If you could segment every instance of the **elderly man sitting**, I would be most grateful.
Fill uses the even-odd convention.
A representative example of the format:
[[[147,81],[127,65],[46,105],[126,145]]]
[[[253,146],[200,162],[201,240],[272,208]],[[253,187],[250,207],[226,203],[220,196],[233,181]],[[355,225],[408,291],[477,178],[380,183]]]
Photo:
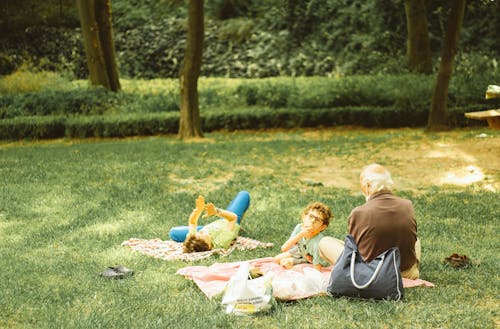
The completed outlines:
[[[392,179],[389,171],[379,164],[371,164],[363,168],[360,177],[361,190],[366,199],[366,203],[353,209],[348,218],[348,231],[354,238],[360,253],[365,261],[370,261],[386,250],[395,246],[399,247],[401,258],[400,268],[403,277],[411,279],[419,279],[419,264],[421,256],[421,249],[420,242],[417,236],[417,226],[411,201],[395,196],[391,193]],[[332,264],[335,264],[343,249],[343,241],[330,237],[324,237],[319,244],[319,251],[321,256]]]

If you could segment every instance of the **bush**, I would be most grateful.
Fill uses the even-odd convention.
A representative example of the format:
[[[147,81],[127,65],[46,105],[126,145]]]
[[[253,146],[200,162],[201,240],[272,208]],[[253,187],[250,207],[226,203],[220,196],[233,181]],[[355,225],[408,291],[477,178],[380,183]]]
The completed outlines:
[[[0,76],[9,74],[15,71],[16,65],[12,58],[8,55],[4,53],[0,52]]]
[[[357,125],[369,127],[413,127],[426,126],[434,77],[408,74],[399,76],[388,75],[370,76],[295,78],[268,78],[255,80],[202,78],[199,84],[200,107],[204,131],[223,129],[231,130],[249,129]],[[123,81],[124,90],[117,93],[107,91],[102,88],[89,88],[85,82],[74,83],[57,88],[21,94],[8,93],[0,96],[0,117],[3,127],[2,138],[110,137],[176,133],[178,129],[179,105],[177,80],[158,80],[151,81]],[[476,88],[476,93],[452,93],[448,103],[450,124],[454,127],[486,124],[479,122],[468,122],[464,116],[465,112],[494,108],[500,105],[500,99],[484,100],[484,90],[469,85],[473,83],[478,84],[478,80],[462,78],[459,71],[457,79],[453,79],[449,90],[465,90]],[[486,79],[492,77],[486,74]]]
[[[243,81],[238,86],[235,92],[237,97],[243,101],[245,105],[252,106],[257,105],[275,108],[288,107],[310,109],[316,109],[338,107],[357,106],[392,107],[407,111],[429,110],[435,78],[431,76],[411,74],[403,75],[389,75],[334,77],[330,78],[322,77],[306,78],[302,77],[292,78],[273,78]],[[484,89],[478,89],[477,85],[482,85],[477,80],[463,78],[459,76],[451,81],[449,107],[477,104],[492,105],[499,100],[484,100]],[[457,94],[454,90],[469,90],[471,89],[476,91]]]
[[[67,75],[72,78],[86,78],[88,75],[80,28],[71,28],[44,26],[31,26],[21,30],[9,33],[8,37],[1,38],[0,47],[0,51],[9,57],[10,61],[15,67],[16,70],[20,70],[27,63],[32,67],[39,71],[55,71],[62,75]]]
[[[3,120],[0,121],[0,139],[7,140],[36,139],[48,139],[65,137],[70,138],[113,137],[144,136],[163,134],[177,134],[179,118],[178,113],[156,113],[154,114],[142,114],[98,116],[75,117],[51,116],[39,117],[41,116],[27,116]]]
[[[43,90],[59,88],[60,89],[64,89],[69,83],[69,81],[61,76],[57,73],[48,71],[31,71],[26,66],[0,79],[0,94],[19,94],[33,92],[38,92]]]
[[[236,94],[239,97],[244,100],[246,105],[250,106],[257,105],[258,99],[258,88],[256,84],[248,83],[242,83],[237,87]]]
[[[0,122],[0,139],[9,140],[34,139],[47,139],[63,137],[65,130],[65,119],[62,117],[20,117],[1,121]]]
[[[2,102],[5,106],[4,111],[4,119],[18,115],[25,116],[30,116],[37,115],[41,116],[54,115],[79,115],[102,114],[110,110],[118,101],[120,97],[101,88],[93,88],[89,89],[61,90],[48,90],[38,93],[32,92],[19,95],[15,97],[9,96],[1,96]]]
[[[143,113],[166,112],[170,112],[179,111],[179,96],[172,92],[168,92],[163,94],[149,95],[124,94],[126,101],[124,99],[121,103],[120,107],[116,112],[135,113]]]
[[[0,95],[0,119],[11,118],[19,116],[42,116],[65,115],[98,115],[118,113],[145,113],[179,111],[178,96],[170,92],[154,95],[148,94],[144,95],[122,92],[117,93],[108,91],[99,87],[93,87],[91,88],[78,88],[66,90],[62,89],[51,89],[38,92],[32,92],[16,95],[8,94]]]
[[[472,104],[486,104],[491,106],[500,105],[500,99],[485,100],[485,92],[489,84],[500,84],[500,69],[499,64],[494,56],[491,57],[483,54],[470,54],[458,53],[456,61],[455,69],[451,79],[452,81],[449,92],[450,106],[466,106]]]
[[[177,133],[179,117],[177,113],[168,115],[155,113],[157,114],[149,114],[118,116],[97,116],[72,118],[66,122],[65,137],[83,138],[94,137],[116,137],[139,136],[145,136],[163,134],[172,134]]]
[[[244,82],[239,85],[236,91],[237,96],[245,101],[246,105],[254,105],[267,106],[273,108],[280,108],[287,107],[290,100],[297,92],[290,80],[276,79],[264,79],[266,80],[261,80],[256,83],[252,82],[248,83]]]
[[[414,111],[403,111],[390,107],[376,108],[371,107],[342,107],[326,109],[274,109],[263,107],[258,107],[249,112],[247,108],[221,110],[217,112],[209,112],[202,115],[202,130],[206,132],[223,129],[230,131],[245,129],[297,128],[302,127],[329,127],[347,125],[390,128],[399,127],[418,127],[425,126],[427,122],[428,110]],[[174,134],[178,133],[179,115],[177,111],[167,113],[134,113],[123,115],[85,116],[64,117],[60,116],[30,117],[25,116],[0,121],[0,139],[7,140],[33,139],[68,138],[110,137],[144,136],[166,134]],[[449,110],[449,121],[451,127],[460,127],[468,125],[487,125],[483,121],[468,122],[464,116],[465,112],[481,109],[477,108],[453,108]]]

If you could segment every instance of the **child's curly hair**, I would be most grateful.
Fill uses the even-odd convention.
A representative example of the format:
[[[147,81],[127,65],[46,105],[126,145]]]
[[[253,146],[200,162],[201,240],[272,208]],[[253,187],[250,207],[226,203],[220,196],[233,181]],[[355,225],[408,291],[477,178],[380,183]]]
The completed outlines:
[[[322,223],[327,226],[329,225],[331,219],[334,217],[329,207],[323,203],[321,202],[315,202],[311,203],[306,207],[302,213],[302,218],[307,215],[307,213],[311,210],[316,210],[322,217]]]
[[[183,253],[186,253],[199,252],[211,250],[211,248],[209,244],[204,240],[200,238],[195,234],[193,233],[189,233],[191,234],[188,234],[183,244]]]

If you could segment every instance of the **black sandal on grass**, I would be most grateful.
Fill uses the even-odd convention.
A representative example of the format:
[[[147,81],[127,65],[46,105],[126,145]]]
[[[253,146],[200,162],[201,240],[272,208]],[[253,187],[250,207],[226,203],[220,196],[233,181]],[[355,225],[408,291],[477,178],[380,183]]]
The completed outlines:
[[[111,267],[112,269],[118,273],[122,273],[125,276],[129,276],[134,274],[134,271],[131,269],[125,267],[121,265],[120,265],[116,267]]]
[[[107,267],[103,272],[99,273],[99,276],[110,279],[121,279],[125,277],[125,274],[123,273],[117,272],[114,268],[110,267]]]
[[[109,267],[99,274],[102,277],[113,279],[122,279],[128,276],[129,276],[133,275],[134,271],[125,267],[121,265],[114,267]]]

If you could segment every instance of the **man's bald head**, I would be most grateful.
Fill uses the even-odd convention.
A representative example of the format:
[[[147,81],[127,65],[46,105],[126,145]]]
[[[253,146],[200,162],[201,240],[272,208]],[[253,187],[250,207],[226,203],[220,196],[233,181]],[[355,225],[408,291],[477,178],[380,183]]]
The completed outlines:
[[[389,171],[381,165],[374,163],[364,167],[360,175],[360,179],[361,189],[364,195],[368,197],[374,193],[384,190],[390,190],[393,184],[393,182]]]

